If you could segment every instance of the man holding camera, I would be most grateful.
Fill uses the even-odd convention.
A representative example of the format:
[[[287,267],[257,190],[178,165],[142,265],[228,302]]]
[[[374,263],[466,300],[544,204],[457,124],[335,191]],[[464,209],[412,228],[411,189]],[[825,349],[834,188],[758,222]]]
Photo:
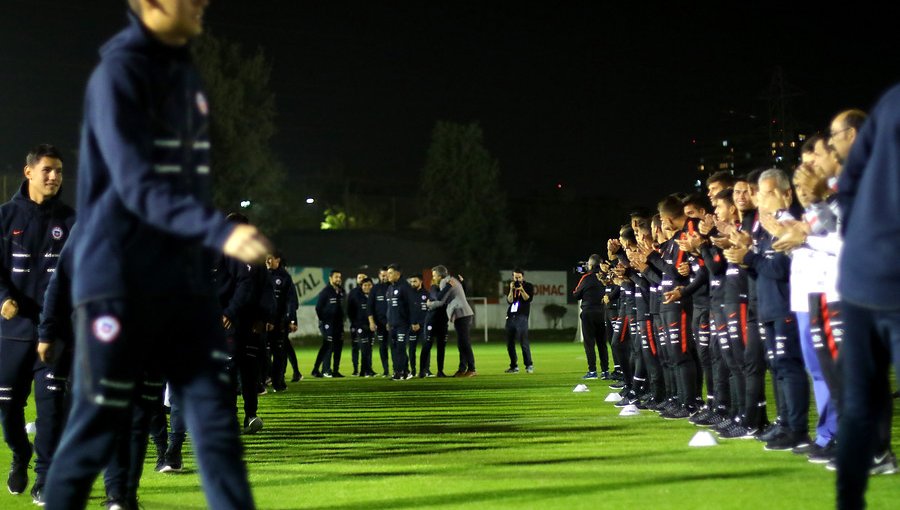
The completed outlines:
[[[533,373],[533,365],[528,337],[528,324],[531,302],[534,295],[534,289],[532,284],[524,280],[524,272],[520,269],[514,269],[507,296],[508,307],[506,319],[507,346],[510,359],[510,366],[504,373],[519,373],[516,345],[517,341],[521,346],[523,359],[527,373]]]
[[[588,370],[582,379],[597,379],[597,355],[594,351],[596,344],[599,352],[603,378],[608,379],[609,361],[605,341],[605,332],[606,324],[604,310],[605,285],[601,281],[600,276],[597,270],[601,259],[598,254],[592,254],[589,259],[587,265],[587,271],[581,278],[573,293],[576,299],[581,300],[581,316],[584,347],[588,364]]]

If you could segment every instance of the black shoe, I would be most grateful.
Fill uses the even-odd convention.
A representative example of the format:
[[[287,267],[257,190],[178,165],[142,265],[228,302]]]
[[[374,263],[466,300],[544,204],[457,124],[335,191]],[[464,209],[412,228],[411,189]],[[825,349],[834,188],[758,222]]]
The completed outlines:
[[[351,375],[352,376],[358,376],[360,375],[358,371],[355,368]]]
[[[258,416],[254,416],[248,419],[245,419],[245,426],[243,430],[243,434],[255,434],[263,429],[263,421]]]
[[[504,371],[504,373],[509,374],[515,374],[519,373],[519,371],[518,367],[510,367]]]
[[[609,389],[618,390],[620,390],[626,387],[626,385],[624,381],[619,381],[609,385]]]
[[[762,442],[767,442],[782,432],[784,428],[782,424],[778,421],[766,425],[757,437],[758,440]]]
[[[602,371],[599,378],[602,380],[609,380],[610,378],[610,373],[607,371]]]
[[[615,407],[625,407],[629,405],[635,404],[638,400],[637,395],[631,392],[621,397],[623,398],[614,404]]]
[[[397,371],[391,378],[391,380],[397,381],[404,380],[406,379],[404,375],[402,373],[398,372]]]
[[[837,449],[836,448],[836,442],[832,439],[823,447],[818,447],[818,449],[808,455],[808,461],[815,464],[826,464],[835,458]]]
[[[20,458],[14,454],[13,459],[10,465],[10,469],[7,481],[7,486],[9,493],[15,495],[23,493],[27,487],[28,483],[28,471],[30,467],[29,462],[33,449],[29,443],[29,449],[27,457]]]
[[[273,391],[277,393],[284,392],[288,390],[288,389],[287,385],[280,385],[276,386],[273,386]]]
[[[183,468],[183,462],[181,448],[177,447],[178,448],[171,448],[165,453],[164,460],[164,464],[158,471],[161,473],[181,472]]]
[[[161,472],[163,468],[165,465],[165,452],[162,452],[158,451],[157,453],[157,457],[155,469],[156,472]]]
[[[43,491],[43,483],[38,483],[36,482],[31,491],[31,496],[34,504],[38,506],[45,506],[45,503]]]
[[[332,372],[331,376],[335,378],[344,378],[345,376],[338,371],[336,370],[333,372]]]
[[[443,371],[439,371],[436,377],[440,378],[444,378],[448,377]]]
[[[311,375],[315,378],[322,378],[324,377],[322,373],[316,370],[311,371]]]
[[[301,373],[299,372],[295,372],[292,377],[291,380],[291,382],[299,382],[303,377]]]
[[[753,430],[745,426],[739,421],[736,420],[732,422],[731,426],[724,430],[719,431],[719,437],[725,439],[744,439],[752,436]]]
[[[801,444],[791,449],[791,452],[796,455],[804,455],[808,456],[812,454],[817,452],[822,449],[819,445],[812,441],[810,442]]]
[[[622,371],[617,369],[618,370],[614,370],[610,375],[610,378],[614,380],[620,381],[624,379],[624,375]]]
[[[798,434],[786,428],[765,444],[764,449],[768,451],[786,451],[810,442],[812,441],[807,434]]]

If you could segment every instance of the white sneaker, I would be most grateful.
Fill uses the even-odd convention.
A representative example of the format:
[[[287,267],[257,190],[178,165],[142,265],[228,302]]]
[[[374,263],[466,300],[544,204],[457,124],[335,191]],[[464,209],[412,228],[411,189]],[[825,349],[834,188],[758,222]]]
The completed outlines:
[[[250,419],[247,425],[244,429],[244,434],[255,434],[263,429],[263,421],[258,416],[254,416],[254,417]]]
[[[528,374],[534,373],[534,369],[532,365],[530,365],[526,367],[526,373],[530,373]]]

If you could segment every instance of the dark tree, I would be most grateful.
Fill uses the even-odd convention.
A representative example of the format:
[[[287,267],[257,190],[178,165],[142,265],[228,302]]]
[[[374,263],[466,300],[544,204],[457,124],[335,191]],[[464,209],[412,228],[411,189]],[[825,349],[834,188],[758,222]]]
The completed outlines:
[[[429,213],[425,223],[447,250],[448,262],[452,271],[464,274],[475,294],[487,296],[495,293],[499,277],[498,270],[509,262],[515,251],[515,235],[508,220],[506,196],[499,184],[499,165],[484,146],[482,129],[476,124],[460,124],[449,122],[438,122],[434,129],[422,178],[422,195]]]
[[[281,219],[299,200],[284,193],[285,169],[270,148],[270,141],[275,132],[275,98],[269,86],[271,66],[259,49],[251,56],[244,56],[241,46],[206,34],[197,40],[193,47],[194,57],[204,80],[211,112],[212,161],[214,181],[214,199],[217,206],[226,212],[239,209],[243,201],[249,201],[251,205],[241,211],[268,234],[274,234],[282,224]]]

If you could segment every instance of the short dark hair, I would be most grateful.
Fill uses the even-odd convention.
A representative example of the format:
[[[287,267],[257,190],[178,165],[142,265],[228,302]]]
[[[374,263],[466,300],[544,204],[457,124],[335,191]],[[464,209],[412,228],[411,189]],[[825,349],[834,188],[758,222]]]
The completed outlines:
[[[801,147],[801,153],[813,153],[815,149],[815,146],[819,141],[826,142],[825,137],[819,134],[814,134],[805,140]]]
[[[424,279],[420,273],[412,273],[408,275],[407,274],[407,278],[416,278],[422,280]]]
[[[623,238],[629,243],[635,243],[637,242],[634,230],[630,227],[623,232],[619,235]]]
[[[722,183],[724,187],[733,187],[734,181],[734,175],[730,171],[726,170],[720,170],[710,175],[707,179],[707,186],[713,183]]]
[[[520,268],[517,267],[512,270],[513,273],[518,273],[523,275],[524,277],[525,272]]]
[[[692,193],[682,200],[682,206],[684,207],[692,204],[695,208],[702,209],[707,212],[711,211],[710,210],[710,206],[709,199],[705,196],[701,194],[697,193]]]
[[[767,167],[761,167],[755,169],[751,171],[746,174],[746,178],[747,182],[753,186],[758,186],[759,177],[762,173],[768,169]]]
[[[362,284],[369,283],[373,283],[373,281],[371,278],[367,277],[360,282],[360,287]]]
[[[684,216],[682,201],[674,194],[666,197],[659,202],[657,206],[660,214],[664,214],[668,216],[679,218]]]
[[[384,266],[383,266],[378,270],[381,271],[386,271],[390,268],[386,265]]]
[[[332,275],[338,274],[342,275],[342,271],[338,269],[332,269],[329,274],[329,276],[334,276]]]
[[[633,219],[634,218],[640,218],[644,219],[649,220],[651,213],[647,208],[643,207],[636,207],[629,213],[629,217]]]
[[[39,163],[42,158],[47,157],[59,160],[64,163],[60,150],[56,147],[50,144],[39,144],[31,149],[26,155],[25,162],[27,166],[32,167]]]
[[[731,205],[734,205],[733,194],[733,188],[728,188],[721,191],[714,196],[715,200],[723,200],[727,202]]]
[[[388,270],[393,270],[397,272],[402,274],[402,269],[400,265],[395,263],[391,264],[390,263],[387,267]]]

